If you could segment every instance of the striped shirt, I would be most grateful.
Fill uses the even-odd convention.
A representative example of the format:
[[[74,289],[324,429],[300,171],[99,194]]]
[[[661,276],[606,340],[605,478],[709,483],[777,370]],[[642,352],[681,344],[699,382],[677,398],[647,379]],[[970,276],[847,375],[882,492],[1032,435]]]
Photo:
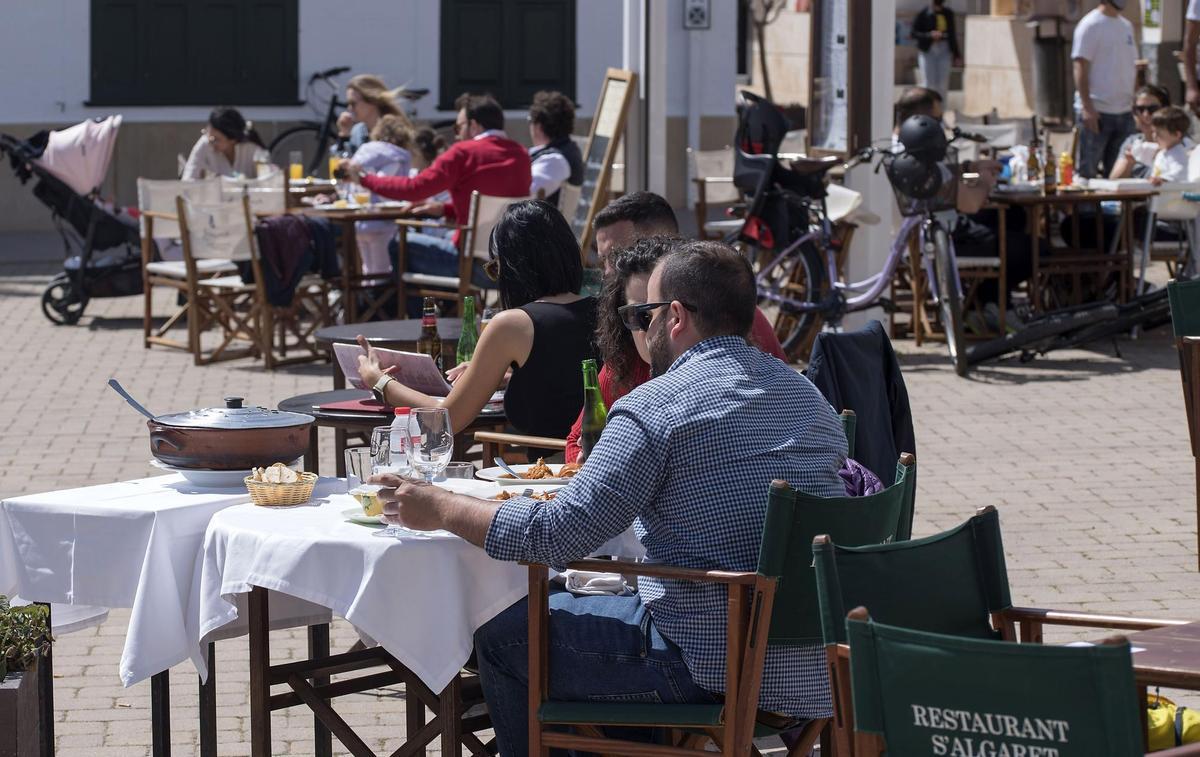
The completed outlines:
[[[492,558],[562,564],[584,557],[633,524],[650,561],[689,568],[752,571],[756,569],[769,484],[774,478],[788,481],[793,487],[820,496],[844,496],[838,470],[848,450],[840,421],[820,392],[795,370],[734,336],[708,338],[681,355],[665,374],[641,386],[614,404],[605,430],[579,474],[549,504],[518,497],[505,502],[496,513],[484,544]],[[659,631],[680,648],[695,682],[709,691],[724,691],[727,591],[720,585],[640,578],[639,592]],[[767,653],[759,707],[799,718],[828,717],[832,706],[821,647],[772,647]]]

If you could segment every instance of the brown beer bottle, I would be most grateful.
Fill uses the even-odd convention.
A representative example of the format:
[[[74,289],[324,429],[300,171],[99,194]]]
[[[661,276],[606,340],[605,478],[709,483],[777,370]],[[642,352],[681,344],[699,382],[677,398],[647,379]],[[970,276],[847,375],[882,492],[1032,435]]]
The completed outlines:
[[[418,353],[429,355],[437,367],[439,371],[443,371],[442,348],[442,341],[438,333],[436,304],[433,297],[425,297],[423,304],[423,311],[421,332],[417,344]]]

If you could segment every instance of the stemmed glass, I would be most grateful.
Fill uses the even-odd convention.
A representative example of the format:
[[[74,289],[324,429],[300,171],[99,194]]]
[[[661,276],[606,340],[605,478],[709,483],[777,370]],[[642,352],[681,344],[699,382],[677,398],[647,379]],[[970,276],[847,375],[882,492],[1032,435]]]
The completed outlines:
[[[409,435],[408,462],[416,472],[422,475],[428,483],[432,483],[435,476],[440,475],[452,458],[454,437],[448,410],[440,407],[412,408],[409,417]]]

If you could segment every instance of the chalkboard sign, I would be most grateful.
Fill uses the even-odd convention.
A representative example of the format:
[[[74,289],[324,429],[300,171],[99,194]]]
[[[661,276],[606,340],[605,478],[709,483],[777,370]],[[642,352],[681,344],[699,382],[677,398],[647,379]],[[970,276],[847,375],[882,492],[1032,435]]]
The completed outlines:
[[[845,156],[870,144],[871,9],[869,0],[813,0],[810,28],[810,106],[807,112],[808,153],[815,156],[834,155]]]
[[[606,199],[611,177],[613,160],[623,131],[629,105],[636,87],[636,74],[627,70],[608,69],[594,115],[587,145],[584,152],[585,172],[578,202],[570,219],[573,231],[579,241],[585,261],[591,241],[592,220]]]

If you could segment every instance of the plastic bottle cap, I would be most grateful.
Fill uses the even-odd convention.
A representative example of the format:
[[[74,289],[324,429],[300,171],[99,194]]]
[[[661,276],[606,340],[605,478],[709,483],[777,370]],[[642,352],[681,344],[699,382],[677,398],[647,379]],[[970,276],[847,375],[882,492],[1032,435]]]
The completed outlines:
[[[406,415],[410,414],[411,407],[396,407],[394,410],[394,415]]]

